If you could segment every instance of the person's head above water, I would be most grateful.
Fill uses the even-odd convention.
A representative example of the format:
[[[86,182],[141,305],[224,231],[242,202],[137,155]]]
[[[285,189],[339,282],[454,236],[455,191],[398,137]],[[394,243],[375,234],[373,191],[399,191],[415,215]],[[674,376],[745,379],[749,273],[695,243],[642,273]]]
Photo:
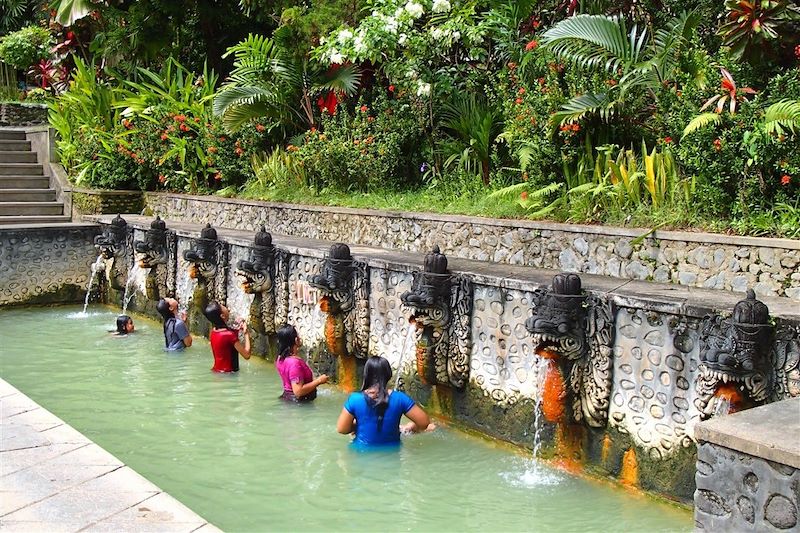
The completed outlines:
[[[284,359],[292,354],[295,346],[300,346],[300,337],[295,327],[289,324],[285,324],[276,332],[278,347],[278,356],[280,359]]]
[[[163,298],[165,299],[160,299],[156,305],[156,309],[165,321],[171,318],[176,317],[178,306],[178,300],[171,298]]]
[[[134,325],[132,320],[130,316],[126,315],[119,315],[116,320],[116,333],[119,335],[125,335],[134,331]]]
[[[375,388],[381,391],[385,391],[388,383],[392,375],[392,371],[390,363],[386,358],[379,356],[374,356],[369,358],[364,365],[362,391]]]
[[[207,305],[203,311],[204,315],[213,326],[214,328],[223,329],[228,329],[227,322],[230,316],[228,308],[216,302],[212,302]]]

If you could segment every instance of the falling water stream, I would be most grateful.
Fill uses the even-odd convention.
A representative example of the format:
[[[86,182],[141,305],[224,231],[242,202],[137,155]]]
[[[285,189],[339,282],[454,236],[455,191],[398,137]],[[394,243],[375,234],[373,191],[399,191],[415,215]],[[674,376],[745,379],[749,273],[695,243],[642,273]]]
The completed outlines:
[[[139,266],[138,262],[134,262],[133,266],[128,272],[128,276],[126,282],[125,290],[123,298],[122,314],[126,314],[127,309],[130,302],[133,298],[136,292],[135,290],[131,290],[132,284],[138,277],[139,272],[141,271],[141,267]]]
[[[415,335],[416,324],[412,322],[409,322],[407,333],[404,339],[399,356],[397,369],[396,374],[394,389],[398,388],[402,372],[404,359],[406,353],[406,349],[408,344],[409,338],[414,337]]]
[[[103,264],[102,259],[102,255],[98,255],[94,263],[91,265],[90,270],[91,272],[84,301],[84,307],[83,305],[82,315],[86,315],[87,310],[93,284],[96,275],[98,270],[101,266]]]

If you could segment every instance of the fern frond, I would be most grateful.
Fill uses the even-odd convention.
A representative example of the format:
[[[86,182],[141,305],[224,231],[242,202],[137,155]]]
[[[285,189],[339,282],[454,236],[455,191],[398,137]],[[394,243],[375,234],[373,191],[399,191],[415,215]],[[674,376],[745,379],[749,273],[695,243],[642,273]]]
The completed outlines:
[[[691,120],[684,129],[682,136],[682,139],[692,132],[702,129],[710,125],[717,125],[722,122],[722,118],[720,114],[711,112],[702,113]]]

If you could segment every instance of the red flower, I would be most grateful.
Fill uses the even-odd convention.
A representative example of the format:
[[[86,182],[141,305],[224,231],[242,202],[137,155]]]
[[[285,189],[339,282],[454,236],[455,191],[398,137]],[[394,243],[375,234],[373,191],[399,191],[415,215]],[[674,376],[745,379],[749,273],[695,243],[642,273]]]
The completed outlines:
[[[796,57],[796,58],[800,59],[800,45],[797,45],[794,49],[794,53]]]
[[[390,92],[394,92],[395,88],[395,86],[393,85],[389,85],[388,87],[388,91]]]
[[[66,35],[67,40],[71,40],[75,39],[75,35],[74,32],[70,31],[68,31]]]
[[[220,136],[219,139],[220,142],[222,142],[226,141],[227,138],[224,136]]]
[[[259,123],[255,127],[258,132],[264,132],[266,129],[266,127]]]
[[[133,128],[133,124],[130,120],[126,119],[123,119],[122,123],[125,128],[127,129],[131,129]]]
[[[162,141],[166,141],[168,139],[168,135],[165,131],[164,133],[162,133],[160,137]]]
[[[322,96],[317,99],[317,104],[320,110],[326,110],[329,114],[334,115],[336,111],[338,100],[334,92],[333,91],[329,91],[326,96]]]
[[[186,116],[181,114],[179,114],[174,116],[174,120],[177,122],[183,122],[186,120]]]
[[[721,151],[722,147],[722,143],[720,139],[718,138],[713,141],[713,144],[714,148],[717,152]]]
[[[244,153],[244,150],[240,147],[236,147],[234,151],[236,155],[241,157]]]
[[[663,139],[664,141],[664,143],[668,144],[672,143],[672,138],[668,136]]]
[[[159,183],[164,184],[166,180],[166,178],[162,173],[158,178]]]
[[[522,191],[520,195],[521,199],[523,200],[527,200],[528,198],[528,192],[526,191]]]
[[[606,84],[610,86],[615,86],[618,84],[617,80],[613,79],[608,79],[607,81],[606,79]]]
[[[368,111],[368,107],[366,105],[362,105],[360,108],[360,110],[362,113],[366,113]]]
[[[781,177],[781,184],[785,186],[790,184],[791,180],[791,176],[786,174]]]
[[[515,101],[516,105],[517,103],[518,105],[523,103],[523,102],[522,98],[516,98]]]
[[[535,49],[540,45],[536,39],[532,40],[526,45],[525,50],[528,51]]]
[[[222,179],[222,175],[221,172],[217,172],[214,176],[214,178],[216,181],[220,181]]]
[[[182,123],[181,123],[179,127],[180,130],[186,132],[190,131],[190,129],[186,124]]]
[[[218,151],[217,147],[213,146],[209,146],[207,150],[209,154],[210,153],[213,154],[218,152]]]
[[[368,116],[367,118],[368,122],[372,122],[374,121],[374,117],[372,116]]]
[[[518,91],[519,96],[520,95],[523,95],[525,93],[525,89],[524,87],[520,87]]]

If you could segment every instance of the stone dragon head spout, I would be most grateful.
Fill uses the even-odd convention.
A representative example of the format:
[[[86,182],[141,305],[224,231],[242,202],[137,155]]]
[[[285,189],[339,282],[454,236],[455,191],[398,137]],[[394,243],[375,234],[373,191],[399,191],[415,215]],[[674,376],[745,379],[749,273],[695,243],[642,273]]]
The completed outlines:
[[[94,245],[98,249],[103,261],[103,270],[112,287],[117,290],[124,290],[127,276],[130,249],[129,240],[131,234],[126,221],[118,214],[108,225],[104,225],[101,235],[95,236]]]
[[[251,253],[250,260],[240,260],[237,265],[236,274],[245,293],[252,294],[269,292],[272,288],[273,282],[273,267],[275,255],[275,249],[272,243],[272,237],[263,226],[255,237]]]
[[[402,304],[411,311],[410,321],[416,325],[417,349],[417,372],[423,383],[463,387],[468,377],[469,368],[468,361],[471,344],[471,332],[466,325],[471,318],[472,308],[472,286],[469,280],[460,278],[456,279],[448,272],[448,260],[435,245],[431,252],[426,254],[422,271],[415,274],[411,290],[400,295]]]
[[[184,260],[189,263],[189,274],[191,278],[208,282],[214,279],[217,273],[218,261],[218,256],[217,252],[219,243],[216,230],[208,223],[201,231],[199,238],[195,239],[192,248],[184,251],[183,256]]]
[[[568,360],[575,360],[583,358],[588,347],[585,329],[585,320],[586,310],[584,306],[586,298],[581,288],[581,280],[578,275],[570,273],[561,273],[553,277],[552,291],[535,294],[535,305],[532,316],[526,321],[526,328],[531,335],[535,353],[550,352]]]
[[[140,267],[144,269],[150,269],[159,265],[166,265],[169,259],[169,249],[167,241],[167,230],[165,222],[157,216],[146,232],[144,241],[135,241],[134,248],[138,256],[138,262]]]
[[[369,278],[367,265],[354,260],[348,245],[341,243],[335,243],[331,247],[324,261],[321,274],[312,276],[308,283],[322,294],[319,304],[321,310],[327,314],[325,326],[325,337],[328,348],[331,353],[338,356],[354,356],[365,359],[369,340],[369,304],[368,283]]]
[[[750,404],[759,404],[770,396],[769,384],[772,371],[769,356],[773,329],[770,323],[769,308],[762,302],[757,300],[753,291],[748,289],[745,299],[735,305],[730,319],[724,319],[718,315],[708,316],[704,319],[700,337],[700,358],[696,387],[698,394],[697,405],[705,418],[715,413],[736,411]]]
[[[533,295],[533,314],[524,324],[532,337],[535,353],[545,361],[546,365],[540,371],[545,374],[539,384],[542,389],[542,411],[549,422],[564,422],[569,410],[575,423],[583,421],[591,427],[603,427],[607,421],[611,384],[613,336],[613,315],[610,302],[583,292],[579,275],[569,273],[562,273],[554,276],[551,290],[537,289]]]

